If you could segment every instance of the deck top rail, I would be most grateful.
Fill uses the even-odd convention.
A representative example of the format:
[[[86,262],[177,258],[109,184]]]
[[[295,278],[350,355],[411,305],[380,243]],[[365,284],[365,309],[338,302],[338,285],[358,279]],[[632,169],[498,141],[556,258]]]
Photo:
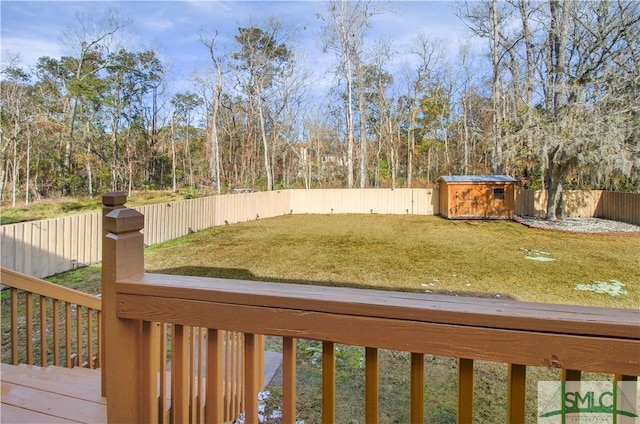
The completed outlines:
[[[55,299],[60,301],[78,305],[96,310],[101,310],[101,301],[100,297],[75,290],[23,274],[19,272],[2,267],[0,267],[0,284],[20,290],[31,292],[31,293]]]
[[[537,331],[564,334],[640,339],[640,310],[559,304],[554,304],[418,293],[317,286],[294,284],[155,274],[146,273],[142,278],[117,281],[118,293],[163,298],[234,304],[240,306],[270,307],[324,313],[333,313],[374,318],[399,319],[508,330]]]
[[[502,300],[303,285],[146,274],[142,278],[117,281],[118,318],[178,323],[252,333],[314,339],[371,347],[540,366],[633,375],[640,374],[640,310],[547,304]],[[616,351],[615,358],[605,353]]]

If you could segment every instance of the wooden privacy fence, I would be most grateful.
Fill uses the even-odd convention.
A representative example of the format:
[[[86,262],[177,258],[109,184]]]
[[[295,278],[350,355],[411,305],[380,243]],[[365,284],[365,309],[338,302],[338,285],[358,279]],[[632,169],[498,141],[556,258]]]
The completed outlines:
[[[224,375],[227,369],[223,363],[226,331],[241,332],[244,343],[242,367],[243,399],[241,406],[247,423],[258,423],[258,389],[260,382],[259,338],[263,335],[283,336],[283,423],[296,423],[296,339],[322,340],[322,422],[327,423],[339,422],[336,412],[336,343],[365,346],[365,423],[377,423],[380,415],[378,397],[378,349],[410,352],[410,422],[423,422],[425,415],[425,354],[458,358],[457,421],[464,424],[474,422],[474,361],[482,360],[506,363],[509,369],[505,423],[525,423],[527,366],[556,368],[565,380],[580,379],[582,370],[615,374],[617,380],[636,381],[640,371],[640,311],[619,309],[545,304],[436,295],[163,275],[144,274],[142,218],[136,211],[122,209],[105,216],[107,233],[104,248],[103,271],[106,354],[108,422],[161,422],[165,417],[158,405],[165,397],[158,392],[160,368],[147,352],[156,352],[155,345],[159,343],[153,331],[157,322],[171,324],[178,339],[173,355],[169,419],[173,422],[225,422],[229,391]],[[199,402],[193,402],[193,357],[180,353],[188,338],[181,328],[187,326],[206,329],[205,349],[200,354],[206,365],[199,365],[205,374],[196,384]]]
[[[563,191],[565,217],[593,217],[625,222],[640,226],[640,193],[633,193],[613,192],[598,190],[585,191],[575,190]],[[547,191],[538,191],[518,189],[516,193],[516,214],[522,216],[546,217]]]
[[[640,225],[640,193],[627,193],[603,191],[601,196],[594,216],[617,221],[627,222]]]
[[[606,210],[608,205],[602,204],[601,200],[603,192],[602,190],[594,190],[590,191],[563,191],[563,203],[565,217],[603,217],[602,213]],[[547,192],[539,190],[536,191],[519,189],[516,192],[516,214],[520,216],[526,216],[545,217],[547,204]],[[640,198],[640,194],[635,196]]]
[[[144,244],[152,245],[184,236],[192,232],[223,225],[289,214],[305,214],[358,213],[438,215],[438,189],[320,189],[315,190],[294,190],[233,194],[136,207],[145,216]],[[31,276],[42,278],[100,261],[102,252],[102,224],[99,212],[44,220],[0,226],[1,262],[3,266]],[[569,216],[598,217],[624,221],[640,225],[640,193],[617,193],[597,191],[565,192],[566,210]],[[516,215],[544,216],[546,212],[546,193],[539,191],[516,190]]]

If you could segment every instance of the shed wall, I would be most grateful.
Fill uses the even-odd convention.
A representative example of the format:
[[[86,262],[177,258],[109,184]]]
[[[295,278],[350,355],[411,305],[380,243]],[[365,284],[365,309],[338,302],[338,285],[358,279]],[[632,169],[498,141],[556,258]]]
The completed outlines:
[[[443,216],[452,219],[511,219],[515,213],[515,184],[504,182],[448,182],[440,180],[440,209]],[[495,190],[502,190],[502,196]]]

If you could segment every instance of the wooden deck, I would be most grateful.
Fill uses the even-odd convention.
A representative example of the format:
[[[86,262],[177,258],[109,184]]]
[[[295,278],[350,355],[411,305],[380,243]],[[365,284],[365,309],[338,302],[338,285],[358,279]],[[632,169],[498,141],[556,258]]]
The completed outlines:
[[[100,396],[100,371],[81,368],[64,368],[51,366],[46,368],[22,365],[17,366],[2,364],[0,368],[1,374],[1,401],[0,418],[3,423],[106,423],[106,400]]]

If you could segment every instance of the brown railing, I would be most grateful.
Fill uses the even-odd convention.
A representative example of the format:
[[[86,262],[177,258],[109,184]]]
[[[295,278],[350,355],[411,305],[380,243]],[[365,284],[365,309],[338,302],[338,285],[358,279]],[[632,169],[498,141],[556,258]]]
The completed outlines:
[[[3,323],[2,347],[3,351],[2,361],[16,365],[20,363],[43,366],[54,365],[69,367],[78,366],[93,368],[100,367],[101,297],[83,293],[30,277],[8,269],[1,268],[0,277],[0,284],[7,287],[3,292],[2,301],[5,314],[8,308],[10,319]]]
[[[258,423],[257,392],[261,382],[259,337],[264,334],[283,337],[283,423],[296,423],[296,339],[322,340],[322,422],[336,423],[336,343],[365,347],[365,422],[378,423],[378,350],[383,349],[410,352],[410,422],[424,422],[424,354],[458,358],[458,391],[457,420],[461,423],[473,422],[474,362],[482,360],[506,363],[508,368],[505,422],[525,423],[527,365],[559,369],[566,380],[578,379],[582,370],[615,374],[617,379],[636,381],[640,371],[640,311],[380,291],[146,274],[143,263],[142,214],[122,207],[126,198],[120,194],[105,195],[105,204],[113,211],[105,216],[104,227],[108,232],[103,249],[103,287],[106,340],[118,340],[106,345],[108,418],[110,422],[160,422],[166,418],[173,422],[225,422],[232,418],[227,412],[230,393],[225,375],[230,370],[225,363],[226,331],[242,332],[243,345],[241,406],[247,423]],[[156,351],[160,339],[154,333],[158,322],[174,325],[169,415],[159,412],[159,378],[163,374],[150,353]],[[185,325],[197,327],[207,334],[201,341],[200,360],[185,354],[184,346],[190,341]],[[196,384],[198,400],[194,403],[192,368],[195,360],[205,372]]]

